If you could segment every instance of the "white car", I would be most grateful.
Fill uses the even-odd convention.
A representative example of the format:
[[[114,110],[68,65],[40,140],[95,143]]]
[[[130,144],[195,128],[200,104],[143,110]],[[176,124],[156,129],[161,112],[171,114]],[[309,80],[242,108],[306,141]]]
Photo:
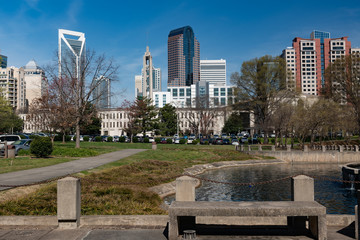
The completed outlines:
[[[5,141],[7,141],[7,145],[9,145],[18,140],[22,140],[21,139],[19,135],[0,135],[0,148],[3,148],[5,143]]]

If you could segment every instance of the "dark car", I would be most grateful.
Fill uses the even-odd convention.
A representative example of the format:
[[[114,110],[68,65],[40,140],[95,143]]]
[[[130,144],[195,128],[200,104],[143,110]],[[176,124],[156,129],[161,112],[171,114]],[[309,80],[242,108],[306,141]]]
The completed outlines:
[[[227,138],[226,138],[222,140],[223,144],[225,145],[229,145],[230,144],[230,140]]]
[[[222,145],[223,143],[223,139],[222,138],[218,138],[215,140],[215,144],[218,145]]]
[[[201,144],[209,144],[209,142],[210,144],[209,139],[205,138],[201,138],[200,143]]]

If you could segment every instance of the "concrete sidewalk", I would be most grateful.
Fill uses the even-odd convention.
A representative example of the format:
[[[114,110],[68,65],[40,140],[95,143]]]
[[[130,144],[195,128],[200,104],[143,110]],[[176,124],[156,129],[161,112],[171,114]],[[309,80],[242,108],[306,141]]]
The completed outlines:
[[[18,185],[29,184],[47,180],[58,177],[64,176],[86,170],[98,167],[105,164],[119,160],[140,152],[148,150],[146,149],[124,149],[124,150],[108,153],[93,157],[82,158],[80,159],[68,162],[45,167],[13,172],[8,173],[0,174],[0,185]],[[2,190],[9,189],[9,187],[0,187],[0,191]]]
[[[157,229],[110,229],[106,228],[104,229],[100,227],[92,229],[84,228],[69,230],[42,228],[38,229],[34,228],[30,229],[0,229],[0,240],[45,240],[97,240],[101,239],[114,240],[167,240],[167,232],[165,228]],[[261,232],[255,232],[254,234],[244,235],[221,235],[222,233],[221,229],[219,229],[218,235],[197,235],[197,240],[226,240],[230,239],[235,240],[252,240],[256,239],[273,240],[307,240],[314,239],[306,234],[301,235],[286,235],[278,234],[275,232],[268,234]],[[350,229],[344,232],[343,227],[330,227],[328,230],[328,240],[345,240],[354,239],[354,229]]]

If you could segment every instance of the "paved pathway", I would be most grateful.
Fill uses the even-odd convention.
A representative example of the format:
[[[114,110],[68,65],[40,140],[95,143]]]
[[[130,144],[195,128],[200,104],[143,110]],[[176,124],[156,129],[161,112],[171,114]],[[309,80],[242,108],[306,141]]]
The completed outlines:
[[[29,184],[67,175],[94,168],[108,163],[113,162],[132,155],[146,150],[148,149],[124,149],[124,150],[108,153],[93,157],[82,158],[80,159],[68,162],[45,167],[39,168],[30,169],[21,171],[0,174],[0,185],[18,185]],[[6,187],[0,187],[0,191],[1,190],[9,189]]]
[[[167,240],[165,229],[85,229],[81,228],[72,230],[50,229],[36,229],[35,227],[32,229],[0,229],[0,240],[25,240],[23,239],[32,240],[61,240],[65,239],[70,240],[100,240],[104,239],[109,240]],[[314,238],[304,235],[292,236],[276,235],[278,234],[271,235],[255,234],[256,235],[241,236],[207,235],[198,235],[197,240],[253,240],[257,239],[268,240],[310,240]],[[347,240],[354,239],[354,229],[350,229],[347,234],[341,233],[341,227],[330,227],[328,230],[328,240]]]

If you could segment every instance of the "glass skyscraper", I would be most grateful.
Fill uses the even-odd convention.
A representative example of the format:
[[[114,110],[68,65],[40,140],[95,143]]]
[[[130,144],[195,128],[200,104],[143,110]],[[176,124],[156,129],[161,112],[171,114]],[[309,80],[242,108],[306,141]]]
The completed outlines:
[[[313,39],[320,39],[320,43],[321,59],[321,84],[323,88],[325,84],[324,74],[325,72],[325,62],[324,45],[324,39],[330,39],[330,33],[328,32],[326,32],[315,30],[310,34],[310,38]]]
[[[193,29],[189,26],[185,26],[171,31],[168,36],[168,86],[189,86],[196,83],[200,80],[200,74],[199,70],[200,60],[200,47],[199,43],[194,35]]]
[[[7,56],[1,55],[0,56],[0,67],[3,68],[7,68]]]

